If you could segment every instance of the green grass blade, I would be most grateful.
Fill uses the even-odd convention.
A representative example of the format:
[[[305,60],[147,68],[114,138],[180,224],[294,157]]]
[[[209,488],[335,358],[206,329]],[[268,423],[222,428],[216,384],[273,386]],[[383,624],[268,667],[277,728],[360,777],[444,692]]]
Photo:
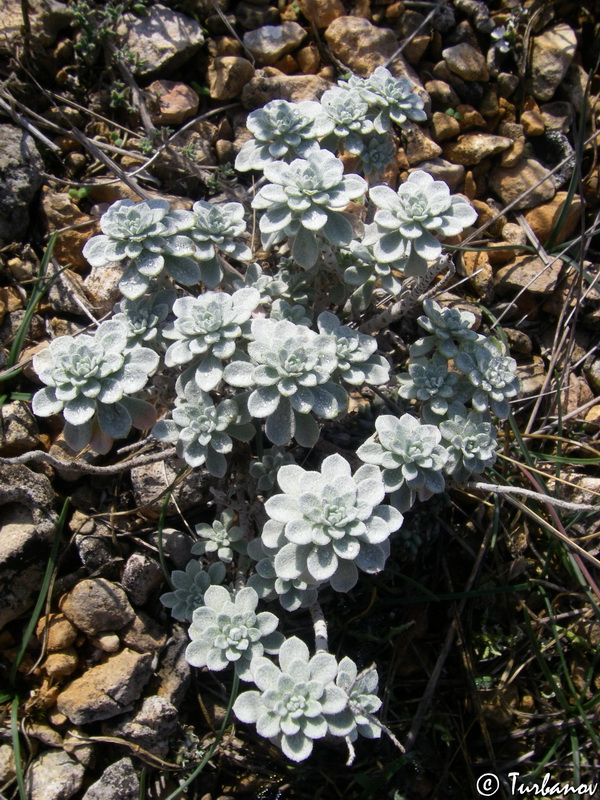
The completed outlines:
[[[11,709],[11,734],[13,746],[13,750],[18,790],[20,800],[28,800],[24,779],[22,766],[18,719],[19,705],[19,696],[13,698]]]

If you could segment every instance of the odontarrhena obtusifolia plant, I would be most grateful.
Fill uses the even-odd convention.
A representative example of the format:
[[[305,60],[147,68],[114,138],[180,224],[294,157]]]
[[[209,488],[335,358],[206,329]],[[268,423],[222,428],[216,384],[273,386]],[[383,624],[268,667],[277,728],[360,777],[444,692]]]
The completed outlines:
[[[193,530],[192,560],[169,576],[171,590],[159,597],[174,619],[190,624],[186,659],[197,668],[220,672],[229,669],[257,688],[242,692],[232,706],[238,720],[252,724],[295,762],[308,758],[317,739],[352,741],[392,734],[374,716],[380,707],[375,667],[360,672],[352,659],[327,653],[327,626],[318,599],[329,592],[349,592],[363,573],[382,573],[410,506],[493,466],[496,456],[496,421],[506,418],[519,387],[515,363],[499,340],[477,333],[475,314],[424,299],[418,323],[424,335],[408,343],[409,358],[392,368],[384,339],[370,334],[388,294],[398,301],[417,293],[439,267],[444,237],[458,235],[476,221],[471,204],[419,169],[396,189],[377,183],[406,127],[426,119],[423,102],[409,81],[381,67],[366,79],[353,76],[323,94],[320,102],[275,100],[247,115],[251,138],[238,151],[236,169],[262,172],[255,189],[229,191],[226,200],[199,199],[189,210],[171,210],[166,200],[116,201],[101,218],[102,234],[89,240],[83,251],[93,267],[120,262],[122,299],[93,334],[57,337],[32,363],[45,387],[34,395],[33,411],[41,417],[63,412],[67,445],[107,453],[114,439],[128,436],[131,428],[150,429],[156,447],[171,446],[185,469],[201,471],[215,500]],[[285,638],[285,614],[310,608],[315,636],[314,651],[298,637]],[[353,441],[357,462],[314,448],[326,428],[328,448],[342,441]],[[262,251],[250,239],[246,223],[255,210]],[[360,155],[356,174],[346,174],[340,155]],[[391,400],[384,412],[374,393]],[[364,418],[354,409],[369,408]]]

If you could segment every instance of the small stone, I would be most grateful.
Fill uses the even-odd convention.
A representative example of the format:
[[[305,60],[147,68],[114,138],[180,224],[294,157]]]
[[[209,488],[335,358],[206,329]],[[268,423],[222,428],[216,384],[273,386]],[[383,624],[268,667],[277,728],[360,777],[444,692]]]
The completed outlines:
[[[287,75],[296,74],[299,70],[298,64],[295,59],[291,54],[287,54],[282,58],[275,63],[273,66],[283,73]]]
[[[548,296],[557,286],[563,263],[560,259],[553,260],[547,266],[540,257],[533,255],[517,256],[512,262],[498,271],[495,276],[496,285],[499,291],[504,294],[523,290],[535,295]]]
[[[255,70],[251,62],[244,58],[236,56],[222,56],[214,59],[207,72],[210,96],[217,100],[229,100],[238,97],[241,93],[243,88],[251,81],[255,74]]]
[[[417,29],[421,29],[413,37],[411,41],[406,45],[403,51],[403,55],[409,63],[414,65],[418,64],[427,49],[431,40],[431,36],[428,32],[428,27],[423,25],[425,19],[424,15],[415,11],[406,9],[401,16],[399,24],[396,29],[401,41],[408,39]]]
[[[508,168],[517,166],[522,160],[525,149],[526,138],[522,137],[515,140],[509,149],[503,152],[500,161],[500,166]]]
[[[140,788],[139,780],[130,758],[125,757],[110,765],[104,770],[100,778],[88,788],[81,800],[138,800]]]
[[[561,407],[563,415],[569,415],[577,411],[583,406],[594,398],[594,396],[585,378],[574,374],[570,373],[568,388],[563,386],[561,393]],[[583,418],[584,411],[573,415],[574,420]]]
[[[32,414],[29,405],[22,401],[17,400],[0,406],[0,455],[5,458],[19,455],[29,450],[36,449],[39,443],[38,435],[39,431],[36,419]]]
[[[220,36],[208,41],[208,52],[212,57],[223,56],[242,56],[242,48],[239,41],[230,36]]]
[[[464,80],[471,81],[488,81],[489,75],[485,57],[476,48],[469,44],[465,43],[461,43],[443,50],[442,55],[450,70]]]
[[[301,70],[305,74],[315,74],[319,71],[320,63],[320,55],[318,49],[314,43],[311,43],[301,48],[300,48],[296,54],[296,59]]]
[[[233,162],[235,159],[236,151],[235,153],[234,143],[228,140],[220,139],[215,144],[215,150],[217,157],[217,161],[219,165]]]
[[[141,611],[120,633],[121,638],[124,644],[132,650],[141,653],[153,653],[159,651],[164,647],[167,640],[166,633],[162,627],[145,613]]]
[[[267,25],[244,34],[243,40],[245,48],[251,52],[260,66],[273,65],[285,55],[298,47],[307,36],[306,32],[297,22],[286,22],[278,26]]]
[[[549,174],[547,169],[534,159],[526,158],[514,167],[506,168],[500,167],[493,170],[490,176],[490,187],[503,203],[508,204],[518,199],[525,192],[529,192],[513,206],[513,210],[520,210],[534,207],[550,200],[556,195],[555,183],[549,178],[536,187],[537,183]]]
[[[493,220],[487,229],[494,235],[499,235],[503,228],[506,222],[505,216],[498,216],[498,210],[482,200],[474,199],[471,202],[477,212],[478,216],[476,227],[484,225]]]
[[[341,0],[300,0],[300,10],[307,20],[314,22],[317,28],[321,30],[328,27],[335,19],[346,15],[346,11],[344,5]]]
[[[397,38],[391,30],[377,27],[367,20],[362,18],[349,16],[341,16],[333,21],[327,28],[325,32],[325,38],[334,55],[358,75],[365,77],[371,74],[378,66],[382,66],[397,50],[399,46]]]
[[[80,737],[87,735],[82,729],[76,727],[72,727],[67,730],[63,742],[63,749],[85,767],[90,767],[95,759],[95,745],[91,742],[87,742]],[[59,716],[63,719],[63,724],[68,722],[68,718],[64,715]],[[54,713],[58,716],[58,711]]]
[[[541,357],[534,355],[533,357],[524,361],[517,362],[517,374],[520,380],[521,386],[520,395],[522,398],[535,397],[542,391],[546,377],[546,372],[544,362]]]
[[[161,663],[157,672],[158,686],[156,690],[157,695],[166,699],[176,707],[180,707],[191,682],[191,668],[185,657],[185,654],[189,640],[185,629],[180,625],[174,623],[169,643],[161,656]]]
[[[50,653],[43,662],[42,667],[48,676],[55,679],[67,676],[73,673],[78,668],[78,658],[77,653],[73,648],[69,647],[62,650]]]
[[[162,544],[165,554],[169,560],[177,569],[184,570],[190,560],[193,556],[191,550],[194,544],[194,539],[187,533],[170,528],[164,528],[162,534]],[[158,548],[159,543],[157,534],[152,534],[149,540],[154,547]]]
[[[560,190],[550,202],[536,207],[526,212],[524,216],[541,243],[545,244],[558,221],[569,198],[568,192]],[[583,203],[579,195],[574,195],[570,200],[569,208],[555,239],[555,244],[560,244],[568,239],[575,230],[580,220],[583,209]]]
[[[500,116],[500,107],[498,93],[496,86],[492,84],[487,84],[484,89],[484,92],[479,104],[479,110],[484,119],[490,123],[495,122]]]
[[[144,605],[153,591],[161,585],[163,578],[162,570],[159,563],[147,554],[139,553],[133,553],[126,562],[121,583],[134,606]]]
[[[494,292],[494,277],[487,252],[463,251],[459,263],[460,265],[458,269],[459,274],[469,278],[470,283],[477,294],[484,302],[488,303],[493,300]]]
[[[82,212],[72,198],[66,193],[53,190],[45,186],[42,191],[42,209],[48,233],[71,226],[78,225],[74,229],[62,231],[57,237],[53,253],[54,257],[64,266],[70,265],[75,270],[89,269],[89,265],[82,253],[83,247],[92,235],[100,232],[97,219]]]
[[[174,459],[132,468],[131,477],[134,494],[139,512],[142,516],[156,520],[160,515],[163,507],[165,491],[171,487],[177,475],[178,470],[174,464]],[[197,505],[203,497],[208,497],[207,490],[209,480],[206,473],[199,471],[189,474],[184,480],[179,483],[173,491],[173,497],[182,511]],[[173,513],[176,508],[172,500],[168,506],[168,513]]]
[[[38,151],[34,138],[24,130],[8,124],[0,124],[0,245],[20,240],[26,233],[29,223],[29,207],[43,181],[42,171],[45,165]]]
[[[485,130],[488,125],[482,115],[476,109],[469,105],[460,103],[456,106],[455,111],[461,116],[458,120],[461,132],[465,132],[475,128]]]
[[[428,161],[436,158],[442,154],[442,148],[432,140],[424,129],[414,122],[406,121],[403,126],[403,148],[410,166],[414,166],[424,161]]]
[[[434,112],[432,119],[433,136],[436,142],[442,142],[456,137],[460,132],[460,124],[455,118],[445,113],[439,112]]]
[[[0,785],[6,785],[12,782],[16,777],[16,767],[13,748],[7,744],[0,744]]]
[[[541,105],[539,110],[546,130],[557,130],[565,134],[569,132],[571,128],[573,119],[573,107],[570,102],[557,101]]]
[[[456,142],[447,143],[443,149],[444,157],[453,162],[467,166],[478,164],[485,158],[492,156],[508,148],[513,144],[510,138],[484,133],[462,134]]]
[[[519,76],[512,73],[500,73],[497,78],[497,86],[499,95],[504,98],[508,98],[511,97],[518,87],[520,82]]]
[[[595,359],[588,365],[583,368],[587,379],[594,392],[600,395],[600,359]]]
[[[245,108],[252,109],[263,106],[268,102],[274,99],[283,99],[296,103],[306,100],[319,100],[322,94],[333,85],[330,82],[316,75],[306,75],[286,76],[279,72],[275,74],[270,71],[274,68],[267,68],[257,71],[254,78],[247,83],[242,92],[242,101]]]
[[[266,25],[278,25],[281,21],[281,16],[277,7],[266,5],[259,7],[251,3],[241,1],[236,6],[236,12],[234,20],[246,30],[251,31]]]
[[[502,327],[504,331],[511,352],[521,355],[529,355],[532,353],[533,345],[529,336],[522,331],[511,328]]]
[[[63,600],[61,604],[61,610],[70,621],[86,634],[92,635],[111,630],[118,630],[123,627],[134,618],[135,613],[129,602],[125,593],[121,587],[103,578],[86,579],[77,584]]]
[[[183,123],[197,114],[199,105],[199,95],[187,84],[160,79],[152,82],[146,91],[154,99],[156,110],[151,112],[152,123],[159,125],[174,125]]]
[[[134,57],[132,70],[137,77],[144,77],[160,72],[172,71],[190,59],[200,48],[205,41],[200,24],[194,20],[159,3],[149,7],[145,15],[137,17],[129,13],[123,14],[116,31],[120,41],[120,46],[123,50],[127,49]]]
[[[150,653],[141,654],[126,648],[119,653],[109,656],[106,662],[92,668],[71,683],[58,695],[57,702],[58,710],[67,716],[73,724],[82,725],[113,717],[131,709],[134,701],[140,696],[154,669],[154,659]]]
[[[544,122],[542,115],[539,111],[529,110],[522,113],[521,118],[521,123],[523,126],[524,131],[527,136],[532,137],[543,135],[545,129]]]
[[[120,648],[120,641],[118,635],[114,633],[108,632],[90,638],[91,643],[96,647],[104,652],[113,653],[117,652]]]
[[[551,100],[556,90],[565,77],[575,54],[577,46],[577,38],[575,33],[569,25],[562,21],[548,28],[541,34],[533,38],[533,45],[531,61],[531,75],[529,83],[529,89],[531,93],[537,100],[546,101]]]
[[[441,158],[434,158],[436,159],[421,162],[418,167],[409,169],[409,172],[414,172],[416,169],[425,171],[429,174],[436,180],[442,180],[446,182],[452,191],[456,191],[464,180],[465,174],[465,170],[462,165],[454,164]]]
[[[516,223],[506,223],[503,227],[501,233],[502,236],[506,242],[517,245],[527,245],[527,235],[521,226]]]
[[[25,777],[25,786],[29,800],[69,800],[78,792],[83,782],[85,770],[83,766],[72,759],[64,751],[52,749],[43,752],[34,759],[27,770]]]
[[[448,109],[455,109],[460,103],[460,99],[453,87],[443,80],[430,80],[425,83],[424,87],[430,96],[434,107],[437,107],[444,111]]]
[[[119,262],[113,262],[100,266],[92,267],[88,275],[83,281],[83,287],[94,312],[100,316],[110,313],[115,305],[121,298],[119,284],[124,272],[123,264]]]
[[[165,758],[169,750],[169,740],[177,730],[178,724],[178,711],[166,698],[154,695],[144,699],[140,709],[134,713],[127,714],[116,722],[106,723],[103,727],[105,735],[122,738],[134,743],[146,750],[161,758]]]

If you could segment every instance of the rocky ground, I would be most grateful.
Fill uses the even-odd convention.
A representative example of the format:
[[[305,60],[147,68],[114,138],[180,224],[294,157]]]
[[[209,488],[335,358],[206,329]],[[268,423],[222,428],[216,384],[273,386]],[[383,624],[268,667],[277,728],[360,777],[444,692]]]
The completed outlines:
[[[534,488],[536,470],[562,484],[562,497],[586,504],[597,500],[600,410],[597,126],[599,17],[593,3],[450,0],[446,3],[361,0],[227,0],[156,3],[31,0],[25,22],[18,0],[3,0],[0,27],[0,378],[4,394],[0,414],[0,688],[0,794],[34,800],[120,800],[170,797],[207,751],[223,718],[229,686],[209,674],[194,674],[183,658],[187,633],[157,600],[165,588],[156,527],[166,492],[181,467],[175,460],[110,471],[110,466],[133,450],[130,442],[104,459],[69,452],[57,420],[35,420],[28,400],[39,385],[30,358],[53,337],[81,330],[113,309],[122,268],[90,268],[80,252],[108,204],[122,197],[161,196],[184,209],[200,198],[247,197],[247,187],[234,174],[231,162],[246,139],[246,113],[273,99],[316,99],[343,73],[367,76],[380,65],[413,80],[429,114],[426,125],[411,124],[398,140],[397,158],[384,179],[395,188],[414,169],[425,170],[471,200],[479,215],[476,230],[448,242],[458,271],[443,300],[473,309],[483,326],[498,318],[519,368],[523,391],[514,414],[533,454],[524,485]],[[366,661],[376,659],[386,692],[383,715],[398,738],[411,744],[405,757],[386,743],[362,743],[351,769],[337,750],[324,748],[299,769],[240,725],[229,730],[209,765],[183,796],[207,800],[231,798],[472,798],[477,775],[520,765],[523,775],[547,763],[564,780],[597,771],[598,657],[598,517],[571,516],[566,529],[544,508],[542,523],[511,505],[494,512],[493,501],[464,493],[414,513],[386,584],[369,580],[346,599],[328,599],[329,609],[340,614],[332,635]],[[164,546],[169,568],[185,569],[193,542],[188,524],[210,517],[208,480],[197,470],[176,487],[167,510]],[[32,308],[44,248],[51,233],[58,233],[47,274],[60,273]],[[38,614],[32,618],[49,558],[53,567]],[[504,475],[522,481],[523,469],[504,462]],[[566,551],[547,527],[579,543]],[[24,631],[33,618],[33,630],[20,654]],[[15,728],[23,770],[16,769]],[[483,540],[487,558],[474,570]],[[64,498],[71,503],[58,524]]]

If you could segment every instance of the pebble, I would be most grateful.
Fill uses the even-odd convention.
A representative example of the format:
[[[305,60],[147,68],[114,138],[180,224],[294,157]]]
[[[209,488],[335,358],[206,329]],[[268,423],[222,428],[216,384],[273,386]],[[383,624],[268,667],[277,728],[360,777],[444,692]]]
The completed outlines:
[[[513,144],[510,138],[484,133],[462,134],[456,142],[447,143],[443,148],[444,156],[453,162],[468,166],[478,164],[485,158],[492,156],[509,148]]]
[[[477,212],[478,216],[476,227],[482,226],[492,220],[495,220],[488,226],[487,230],[496,236],[500,235],[506,222],[505,216],[497,216],[499,210],[487,203],[479,199],[473,199],[471,202]]]
[[[25,236],[30,220],[29,207],[43,182],[43,177],[41,173],[44,168],[44,163],[38,151],[35,140],[28,132],[9,124],[0,124],[0,219],[0,246],[19,240]]]
[[[470,44],[466,43],[460,43],[452,47],[446,48],[442,51],[442,55],[446,63],[450,70],[464,80],[469,81],[486,81],[490,78],[485,58],[482,53]]]
[[[124,716],[116,722],[103,724],[103,731],[105,735],[122,738],[137,745],[161,758],[165,758],[169,750],[169,740],[177,730],[178,724],[178,709],[164,697],[153,695],[144,699],[140,709]]]
[[[419,31],[405,47],[403,51],[403,55],[410,64],[417,65],[427,49],[431,40],[431,36],[428,32],[427,26],[422,26],[425,19],[423,14],[407,9],[401,16],[399,24],[397,27],[397,32],[401,41],[405,40],[410,36],[420,27]]]
[[[596,359],[584,367],[584,372],[590,385],[597,394],[600,394],[600,359]]]
[[[242,56],[242,48],[239,41],[230,36],[220,36],[209,40],[208,43],[208,51],[211,57],[224,56]]]
[[[299,49],[296,55],[296,59],[303,74],[315,74],[318,72],[320,65],[320,55],[318,49],[314,43],[309,43],[309,44]]]
[[[300,0],[299,4],[301,12],[305,17],[316,25],[319,30],[326,28],[336,19],[346,15],[346,11],[344,5],[341,0]]]
[[[29,404],[19,400],[3,404],[0,408],[0,456],[5,458],[19,455],[29,450],[37,449],[39,442],[38,436],[39,430],[36,419],[31,412]]]
[[[416,123],[410,121],[406,121],[403,126],[403,148],[409,165],[414,166],[424,161],[428,161],[436,158],[442,154],[442,149],[428,134],[421,126]]]
[[[540,257],[532,255],[518,256],[511,263],[497,271],[495,275],[495,281],[498,291],[503,294],[518,292],[524,290],[533,295],[548,296],[557,286],[563,264],[561,259],[552,260],[548,266]]]
[[[107,632],[90,638],[91,644],[104,652],[113,653],[117,652],[120,648],[120,641],[117,634],[111,632]]]
[[[325,32],[325,38],[333,54],[358,75],[365,77],[371,74],[378,66],[382,66],[395,53],[399,46],[397,37],[390,29],[377,27],[366,19],[349,16],[343,16],[334,20],[327,28]]]
[[[86,634],[93,636],[106,631],[119,630],[134,618],[135,613],[129,602],[125,593],[121,587],[103,578],[85,579],[77,584],[61,602],[61,610],[70,621]]]
[[[521,383],[520,397],[525,398],[537,396],[543,388],[546,377],[545,365],[543,359],[535,354],[532,358],[517,362],[517,373]]]
[[[556,90],[565,77],[575,54],[577,46],[577,38],[575,33],[569,25],[563,22],[559,22],[533,38],[533,44],[531,62],[531,75],[529,81],[529,90],[536,99],[544,102],[551,100]]]
[[[152,592],[160,586],[163,580],[163,574],[159,563],[152,557],[144,553],[133,553],[126,562],[121,581],[123,587],[134,606],[144,605]]]
[[[25,775],[25,785],[28,800],[70,800],[79,790],[83,782],[85,768],[61,750],[53,749],[42,752],[32,761]]]
[[[44,573],[57,518],[53,510],[55,494],[48,479],[43,475],[35,473],[24,465],[0,465],[0,500],[1,512],[0,535],[0,628],[29,609],[37,597]]]
[[[185,658],[185,654],[189,640],[185,629],[181,625],[173,624],[169,643],[161,655],[161,663],[157,672],[158,686],[155,693],[171,702],[176,708],[180,706],[188,690],[191,680],[191,667]]]
[[[178,470],[175,466],[173,458],[169,460],[132,468],[131,473],[131,479],[135,498],[139,513],[146,518],[156,519],[160,516],[163,506],[165,491],[170,488],[176,477]],[[183,480],[177,486],[173,491],[173,497],[182,511],[186,510],[198,504],[204,498],[208,499],[207,488],[210,479],[205,472],[199,470],[191,473]],[[168,513],[175,513],[176,507],[172,499],[168,506]]]
[[[64,266],[68,265],[77,270],[88,270],[90,266],[82,254],[83,246],[93,234],[100,232],[97,219],[81,211],[77,204],[67,193],[56,191],[46,186],[42,190],[41,207],[48,233],[74,225],[82,226],[74,229],[62,231],[57,237],[54,248],[53,255]]]
[[[126,49],[134,56],[132,71],[137,77],[145,77],[159,72],[163,74],[180,66],[190,59],[200,48],[205,41],[200,24],[193,19],[158,3],[149,7],[144,15],[139,17],[129,13],[123,14],[117,27],[116,32],[120,40],[119,45],[122,50]]]
[[[151,118],[153,123],[159,125],[176,125],[184,122],[197,114],[199,106],[199,96],[193,88],[184,83],[161,79],[152,82],[146,90],[155,102],[156,110],[151,111]]]
[[[524,215],[526,220],[542,244],[546,243],[563,210],[568,198],[568,191],[559,191],[551,201],[528,211]],[[559,244],[567,240],[575,230],[580,220],[583,207],[583,202],[577,194],[571,198],[567,214],[563,221],[559,232],[554,241]]]
[[[518,75],[511,73],[499,73],[496,83],[499,95],[504,98],[510,98],[519,86],[520,80]]]
[[[460,103],[454,110],[461,116],[458,120],[461,132],[465,132],[475,128],[484,130],[487,128],[487,124],[484,118],[476,109],[469,105]]]
[[[504,332],[511,352],[521,355],[531,355],[533,347],[530,337],[522,331],[516,329],[503,327]]]
[[[534,137],[542,135],[545,129],[543,117],[539,111],[527,110],[521,116],[521,121],[525,134],[530,137]]]
[[[95,758],[95,745],[91,742],[87,742],[79,737],[87,735],[82,729],[76,727],[72,727],[67,730],[63,742],[63,747],[66,752],[73,757],[80,763],[87,767],[91,766]],[[60,715],[55,710],[53,714],[62,718],[62,725],[68,723],[68,718],[64,715]]]
[[[430,96],[434,107],[437,107],[444,111],[448,109],[456,109],[460,102],[460,99],[452,86],[443,80],[430,80],[425,83],[424,87]]]
[[[332,86],[331,82],[317,75],[301,75],[287,76],[271,67],[267,67],[257,71],[254,77],[245,86],[242,92],[242,103],[248,109],[259,108],[274,99],[283,99],[293,102],[300,102],[304,100],[319,100],[322,94]]]
[[[521,137],[514,140],[510,148],[503,152],[500,161],[500,166],[509,168],[517,166],[521,161],[524,155],[526,142],[525,137]]]
[[[494,279],[492,267],[487,252],[463,251],[459,260],[457,268],[458,274],[469,278],[470,283],[477,295],[481,298],[483,302],[488,303],[492,301],[494,296]]]
[[[568,133],[572,125],[573,117],[573,107],[570,102],[556,101],[555,102],[547,103],[540,106],[540,110],[545,128],[548,130],[558,130],[563,133]]]
[[[436,180],[441,180],[446,182],[452,191],[456,191],[465,179],[465,170],[463,166],[458,164],[454,164],[442,158],[436,158],[431,160],[421,162],[418,167],[409,169],[409,172],[413,172],[417,169],[422,170],[430,174]]]
[[[12,782],[16,777],[16,768],[13,747],[7,744],[0,744],[0,785],[6,785]]]
[[[517,245],[527,245],[527,236],[520,224],[508,222],[503,226],[501,234],[506,242]]]
[[[71,646],[62,650],[50,653],[46,658],[42,664],[42,669],[45,671],[49,678],[56,679],[70,675],[77,669],[79,663],[77,653]]]
[[[454,138],[459,134],[461,129],[459,123],[454,117],[442,112],[435,112],[432,116],[432,124],[433,136],[436,142],[443,142]]]
[[[167,640],[166,634],[163,628],[154,620],[141,610],[136,616],[125,628],[120,631],[120,637],[124,645],[133,650],[140,653],[153,653],[159,651],[164,647]]]
[[[81,800],[137,800],[140,790],[139,779],[130,758],[125,757],[107,766],[100,778],[88,788]]]
[[[544,180],[538,187],[533,188],[539,181],[548,175],[548,170],[536,160],[531,158],[526,158],[515,166],[507,168],[501,167],[494,169],[490,176],[490,187],[503,203],[508,204],[516,200],[526,191],[530,192],[513,206],[513,210],[520,210],[534,207],[552,199],[556,193],[555,185],[551,178]]]
[[[253,54],[259,66],[273,65],[283,57],[299,46],[307,36],[306,32],[297,22],[286,22],[279,26],[267,25],[244,34],[243,41],[245,48]]]
[[[130,710],[134,701],[140,696],[154,669],[154,658],[150,653],[141,654],[126,648],[119,653],[108,656],[106,662],[93,667],[69,684],[57,697],[57,707],[60,712],[66,715],[73,724],[81,725],[106,719]]]
[[[119,284],[124,272],[123,262],[114,262],[100,266],[92,267],[82,284],[87,298],[97,316],[103,316],[111,312],[115,304],[122,298]]]
[[[275,25],[281,22],[281,16],[277,7],[264,5],[260,7],[242,0],[236,7],[236,13],[234,19],[234,24],[239,24],[248,31],[256,29],[266,25]]]

